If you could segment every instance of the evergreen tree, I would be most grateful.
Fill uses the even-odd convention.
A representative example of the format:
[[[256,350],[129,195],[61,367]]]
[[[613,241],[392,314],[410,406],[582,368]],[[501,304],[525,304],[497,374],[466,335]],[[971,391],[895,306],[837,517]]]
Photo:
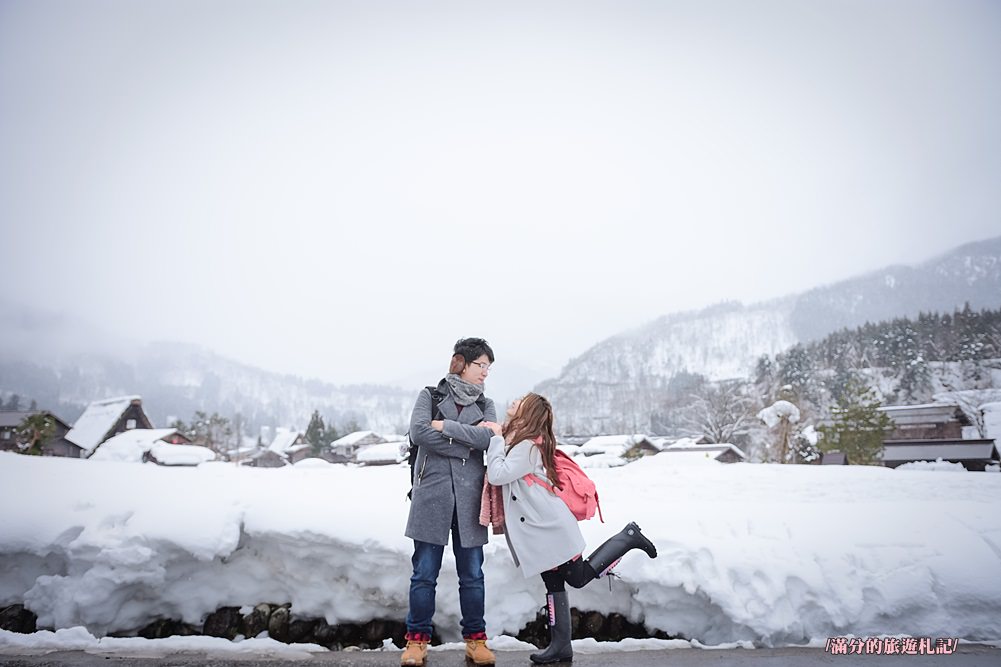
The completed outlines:
[[[204,446],[214,451],[221,456],[225,458],[227,454],[227,450],[233,442],[234,431],[229,419],[214,412],[210,415],[203,411],[196,411],[191,422],[187,424],[177,419],[171,426],[190,439],[194,444]]]
[[[42,455],[42,448],[45,442],[54,435],[56,427],[54,418],[50,415],[43,413],[38,413],[26,417],[16,429],[16,436],[22,453],[33,455]]]
[[[892,420],[883,412],[879,411],[880,402],[874,390],[859,378],[854,378],[848,385],[832,411],[833,423],[819,428],[823,436],[820,446],[824,452],[836,450],[843,452],[852,464],[879,465],[884,434],[893,426]]]
[[[311,453],[315,456],[319,456],[322,452],[322,449],[331,442],[326,440],[327,430],[323,419],[318,410],[314,410],[304,436],[306,441],[310,446]]]

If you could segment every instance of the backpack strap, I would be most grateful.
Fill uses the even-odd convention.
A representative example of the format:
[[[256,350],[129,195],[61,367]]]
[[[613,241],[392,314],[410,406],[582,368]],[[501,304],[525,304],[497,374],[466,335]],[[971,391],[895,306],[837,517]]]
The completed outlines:
[[[429,391],[431,398],[431,421],[435,420],[437,416],[441,416],[439,407],[441,403],[448,394],[438,391],[438,386],[428,386],[425,388]]]

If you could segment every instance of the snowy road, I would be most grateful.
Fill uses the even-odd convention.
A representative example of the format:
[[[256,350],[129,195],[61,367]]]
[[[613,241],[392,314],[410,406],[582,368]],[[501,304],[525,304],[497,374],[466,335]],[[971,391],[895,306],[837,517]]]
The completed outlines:
[[[962,644],[957,653],[947,656],[833,656],[820,649],[801,648],[705,650],[671,650],[589,654],[577,655],[572,664],[576,667],[649,667],[678,666],[691,667],[743,665],[757,667],[811,667],[817,665],[862,665],[878,667],[913,665],[947,665],[951,667],[1001,667],[1001,649],[975,644]],[[264,667],[272,665],[309,664],[343,667],[397,666],[399,652],[333,652],[317,654],[299,661],[269,658],[257,660],[244,658],[237,659],[192,653],[159,657],[112,657],[81,652],[60,652],[41,656],[0,656],[0,665],[7,667],[55,667],[59,666],[90,667],[150,667],[157,665],[184,667]],[[431,653],[428,667],[468,667],[463,651],[450,650]],[[531,665],[527,651],[498,652],[498,666]]]

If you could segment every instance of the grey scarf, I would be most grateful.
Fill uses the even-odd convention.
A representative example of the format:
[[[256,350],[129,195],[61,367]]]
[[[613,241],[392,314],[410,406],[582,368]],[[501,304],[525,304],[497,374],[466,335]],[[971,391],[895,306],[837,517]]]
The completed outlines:
[[[446,380],[451,390],[456,404],[464,407],[472,404],[483,394],[484,386],[470,383],[465,381],[457,374],[446,374]]]

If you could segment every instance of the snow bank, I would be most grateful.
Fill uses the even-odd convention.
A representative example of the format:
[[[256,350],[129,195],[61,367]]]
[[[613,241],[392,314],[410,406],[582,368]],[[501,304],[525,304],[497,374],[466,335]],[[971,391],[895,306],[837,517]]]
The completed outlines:
[[[91,654],[128,657],[140,655],[146,658],[171,656],[179,653],[222,654],[230,656],[274,657],[284,659],[308,659],[313,653],[328,652],[325,647],[312,644],[287,644],[265,637],[248,639],[232,642],[226,639],[206,636],[174,637],[160,639],[96,637],[81,626],[54,631],[42,631],[27,635],[0,630],[0,649],[3,653],[30,654],[44,654],[59,651],[81,651]]]
[[[966,468],[960,463],[955,463],[944,461],[941,457],[933,461],[917,461],[906,463],[896,467],[895,470],[900,471],[916,470],[927,471],[967,472]]]
[[[634,551],[622,561],[611,591],[603,581],[570,593],[574,607],[624,614],[630,620],[708,645],[751,641],[766,645],[798,643],[840,635],[908,634],[990,640],[1001,636],[1001,475],[983,472],[957,475],[853,466],[708,465],[676,466],[662,453],[619,468],[589,470],[600,491],[606,525],[593,520],[580,524],[591,549],[633,519],[639,523],[661,552],[656,560]],[[330,624],[405,617],[412,544],[402,535],[407,515],[405,466],[253,469],[212,462],[188,469],[0,454],[0,488],[17,501],[0,518],[0,606],[21,601],[39,616],[39,628],[85,627],[93,635],[140,628],[157,617],[197,624],[218,607],[289,601],[296,616],[325,618]],[[541,579],[524,579],[514,567],[502,537],[493,537],[486,548],[487,634],[516,634],[535,614],[545,597]],[[455,563],[446,549],[436,622],[444,639],[459,639]]]

